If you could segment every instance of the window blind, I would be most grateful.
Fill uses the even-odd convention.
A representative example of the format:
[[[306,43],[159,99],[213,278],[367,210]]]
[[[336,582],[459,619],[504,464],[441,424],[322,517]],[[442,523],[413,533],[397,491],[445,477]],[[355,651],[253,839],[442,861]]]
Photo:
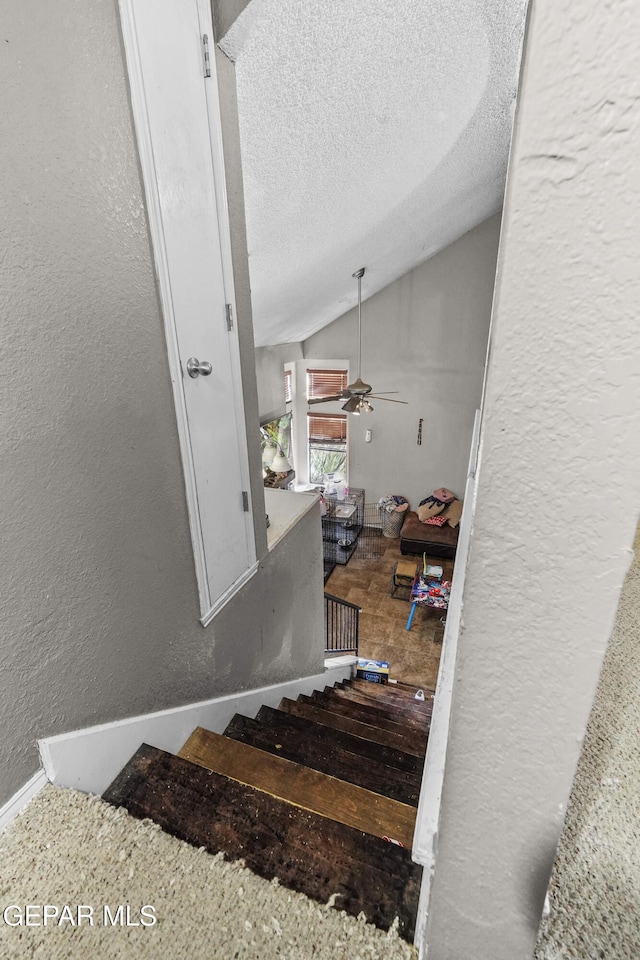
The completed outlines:
[[[284,395],[285,403],[288,403],[292,401],[292,370],[287,370],[284,374]]]
[[[308,413],[308,434],[310,442],[333,443],[345,444],[347,437],[347,416],[344,414],[324,414]]]
[[[307,369],[307,397],[310,399],[318,399],[325,397],[339,395],[347,386],[347,370]]]

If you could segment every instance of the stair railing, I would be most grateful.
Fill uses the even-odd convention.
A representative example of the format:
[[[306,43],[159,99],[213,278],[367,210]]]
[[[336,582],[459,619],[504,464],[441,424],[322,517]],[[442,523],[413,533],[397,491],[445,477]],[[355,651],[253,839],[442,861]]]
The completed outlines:
[[[360,609],[358,605],[324,592],[325,608],[325,654],[342,653],[350,653],[358,655],[359,621]]]

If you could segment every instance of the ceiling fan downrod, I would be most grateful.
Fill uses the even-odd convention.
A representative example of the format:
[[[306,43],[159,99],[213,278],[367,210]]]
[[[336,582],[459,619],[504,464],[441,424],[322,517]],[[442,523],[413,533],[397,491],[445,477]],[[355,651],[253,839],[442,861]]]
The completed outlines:
[[[365,272],[365,268],[360,268],[351,275],[358,280],[358,356],[357,381],[361,381],[361,364],[362,342],[361,306],[361,284],[362,278]]]

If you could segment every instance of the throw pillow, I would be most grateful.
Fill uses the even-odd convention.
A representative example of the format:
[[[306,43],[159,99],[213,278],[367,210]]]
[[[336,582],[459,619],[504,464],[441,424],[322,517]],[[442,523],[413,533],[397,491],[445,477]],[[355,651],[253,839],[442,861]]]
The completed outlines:
[[[445,508],[445,504],[437,501],[426,501],[423,505],[419,506],[417,512],[419,520],[424,522],[431,517],[441,514]]]
[[[425,524],[441,527],[447,522],[447,518],[441,515],[437,515],[429,518],[424,521]]]
[[[460,521],[463,507],[463,502],[459,500],[454,500],[449,506],[444,516],[444,518],[451,527],[457,527]]]
[[[454,493],[446,488],[442,487],[443,488],[439,488],[433,492],[433,496],[437,499],[445,503],[449,503],[453,502],[456,498]]]

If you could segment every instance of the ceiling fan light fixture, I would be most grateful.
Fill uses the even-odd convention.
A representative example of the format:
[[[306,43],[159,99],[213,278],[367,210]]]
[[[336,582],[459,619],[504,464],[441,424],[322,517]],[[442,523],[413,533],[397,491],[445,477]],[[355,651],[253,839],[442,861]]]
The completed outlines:
[[[367,399],[364,399],[361,403],[360,405],[362,410],[363,409],[365,413],[369,413],[373,412],[374,409]]]
[[[349,413],[359,413],[359,409],[360,399],[355,396],[351,396],[343,406],[341,409]]]

